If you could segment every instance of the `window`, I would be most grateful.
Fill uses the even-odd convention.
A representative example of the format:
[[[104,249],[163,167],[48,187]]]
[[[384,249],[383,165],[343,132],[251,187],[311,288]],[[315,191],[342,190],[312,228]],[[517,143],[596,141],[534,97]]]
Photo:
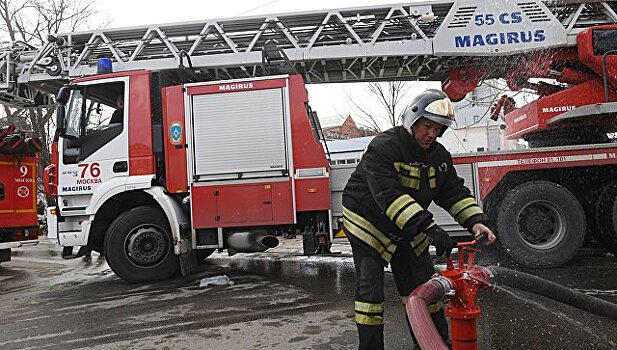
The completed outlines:
[[[125,82],[106,83],[85,85],[72,87],[72,93],[68,101],[64,118],[65,132],[62,136],[67,139],[63,146],[63,158],[64,164],[75,164],[86,159],[95,152],[122,133],[125,114],[123,101],[125,90]]]
[[[88,100],[86,106],[86,118],[87,122],[86,129],[86,134],[95,132],[113,123],[122,124],[124,115],[124,83],[120,82],[108,83],[99,85],[89,86],[86,88]]]

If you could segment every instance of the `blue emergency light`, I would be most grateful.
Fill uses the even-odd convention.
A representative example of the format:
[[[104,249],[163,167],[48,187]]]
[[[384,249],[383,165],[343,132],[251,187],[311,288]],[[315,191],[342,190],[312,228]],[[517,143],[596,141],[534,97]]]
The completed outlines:
[[[97,74],[102,74],[109,73],[113,72],[112,65],[112,60],[109,58],[98,58],[97,61]]]

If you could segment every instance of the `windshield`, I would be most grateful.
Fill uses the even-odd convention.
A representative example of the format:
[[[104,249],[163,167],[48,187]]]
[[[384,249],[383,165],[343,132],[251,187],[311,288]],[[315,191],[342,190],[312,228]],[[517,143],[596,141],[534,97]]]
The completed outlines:
[[[66,119],[66,135],[74,138],[78,138],[81,133],[81,127],[83,100],[84,100],[83,96],[82,91],[78,90],[74,90],[69,101],[67,114]]]

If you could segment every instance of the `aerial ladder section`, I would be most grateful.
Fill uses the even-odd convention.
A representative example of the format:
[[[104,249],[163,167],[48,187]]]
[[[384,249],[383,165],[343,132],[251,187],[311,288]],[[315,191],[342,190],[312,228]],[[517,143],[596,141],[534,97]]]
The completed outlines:
[[[0,47],[0,104],[16,107],[33,107],[52,103],[48,97],[73,78],[97,74],[97,60],[103,57],[112,59],[114,71],[145,69],[162,71],[179,69],[202,80],[234,79],[293,72],[302,73],[307,83],[394,80],[446,80],[451,67],[476,64],[492,68],[483,74],[482,79],[501,77],[515,67],[519,58],[538,50],[574,46],[577,34],[589,27],[617,23],[617,1],[579,1],[501,0],[480,2],[464,0],[460,1],[428,1],[354,8],[244,17],[54,34],[44,46],[37,48],[22,42],[7,43]]]

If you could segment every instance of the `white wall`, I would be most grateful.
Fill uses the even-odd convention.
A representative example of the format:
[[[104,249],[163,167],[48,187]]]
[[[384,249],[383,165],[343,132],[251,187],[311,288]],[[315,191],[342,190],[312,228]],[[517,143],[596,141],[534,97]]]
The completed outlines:
[[[439,141],[452,153],[462,153],[484,151],[492,151],[514,149],[519,148],[517,140],[506,140],[502,120],[494,121],[490,118],[490,109],[501,95],[501,93],[492,87],[486,84],[482,84],[469,94],[461,101],[455,103],[456,113],[456,125],[449,129]]]

